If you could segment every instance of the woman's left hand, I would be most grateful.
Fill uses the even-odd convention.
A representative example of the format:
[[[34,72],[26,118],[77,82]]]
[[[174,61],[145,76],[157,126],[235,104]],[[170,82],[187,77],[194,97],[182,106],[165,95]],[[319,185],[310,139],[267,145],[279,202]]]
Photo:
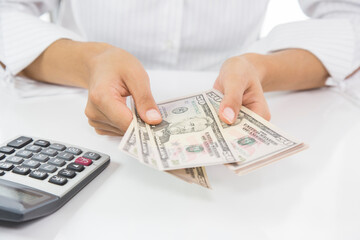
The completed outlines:
[[[244,55],[233,57],[225,61],[221,68],[219,75],[214,85],[214,88],[222,92],[224,96],[220,106],[219,113],[221,120],[228,124],[232,124],[236,119],[242,105],[248,108],[262,117],[267,120],[270,120],[270,113],[261,84],[266,70],[261,64],[261,55],[257,54],[244,54]]]

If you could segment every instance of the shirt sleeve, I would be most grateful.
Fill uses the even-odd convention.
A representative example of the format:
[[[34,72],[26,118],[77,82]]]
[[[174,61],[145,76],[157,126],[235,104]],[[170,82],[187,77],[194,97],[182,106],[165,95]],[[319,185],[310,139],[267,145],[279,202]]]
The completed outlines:
[[[82,38],[77,34],[55,24],[43,21],[38,17],[43,13],[54,10],[58,7],[59,2],[56,0],[46,0],[41,1],[31,0],[26,1],[12,0],[4,0],[0,2],[0,60],[6,67],[6,72],[14,76],[24,69],[40,55],[47,47],[58,39],[65,38],[75,40],[82,40]]]
[[[29,97],[69,93],[81,91],[81,89],[72,87],[60,86],[37,82],[31,79],[15,76],[36,59],[47,47],[57,40],[63,38],[81,41],[83,40],[81,36],[56,24],[43,21],[39,18],[42,14],[51,11],[56,11],[59,5],[59,0],[1,0],[0,3],[0,61],[5,65],[4,69],[0,64],[0,84],[8,90],[20,97]]]
[[[335,0],[331,1],[321,0],[299,0],[300,5],[304,11],[311,19],[303,21],[289,23],[280,25],[276,27],[265,37],[256,42],[249,47],[245,52],[253,52],[265,54],[286,49],[294,48],[307,50],[314,54],[323,64],[330,74],[330,77],[327,83],[330,85],[335,84],[339,84],[358,69],[360,65],[360,2],[357,0]]]

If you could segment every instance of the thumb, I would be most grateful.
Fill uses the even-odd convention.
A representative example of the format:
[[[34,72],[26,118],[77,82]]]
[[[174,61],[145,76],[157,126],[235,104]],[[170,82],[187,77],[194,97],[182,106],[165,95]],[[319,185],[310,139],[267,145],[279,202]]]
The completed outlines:
[[[239,113],[240,109],[242,105],[244,91],[245,91],[244,87],[240,84],[227,84],[227,85],[223,87],[223,90],[224,96],[219,108],[219,116],[222,121],[228,124],[233,124],[235,121]]]
[[[132,87],[134,87],[131,92],[134,100],[137,111],[140,116],[142,120],[149,124],[159,124],[162,120],[162,118],[159,110],[152,95],[150,87],[149,81],[148,79],[145,81],[137,81],[138,83],[141,82],[141,84],[135,84],[137,85]]]

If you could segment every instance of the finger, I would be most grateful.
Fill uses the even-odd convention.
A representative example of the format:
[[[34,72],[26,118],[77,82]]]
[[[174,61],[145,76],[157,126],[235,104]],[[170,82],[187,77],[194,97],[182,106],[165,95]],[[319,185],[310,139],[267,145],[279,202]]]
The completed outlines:
[[[136,107],[137,111],[142,119],[149,124],[159,124],[162,120],[162,118],[158,108],[152,95],[150,85],[148,74],[143,70],[140,69],[130,77],[133,79],[127,83],[130,92],[133,97]]]
[[[268,121],[270,121],[271,117],[270,111],[269,110],[267,106],[267,104],[265,108],[264,105],[265,104],[259,102],[253,103],[247,106],[246,107],[257,114],[263,118]]]
[[[255,90],[250,93],[245,93],[244,98],[243,105],[245,106],[252,111],[256,113],[263,118],[268,121],[270,120],[271,116],[268,105],[264,96],[263,92],[261,88],[256,88]]]
[[[221,92],[224,92],[224,90],[223,86],[220,81],[220,77],[218,77],[215,82],[213,86],[213,88]]]
[[[116,128],[108,124],[102,123],[103,122],[98,122],[90,120],[88,121],[90,125],[96,129],[107,131],[113,132],[119,135],[123,135],[125,133],[120,129]]]
[[[85,110],[85,114],[89,120],[99,122],[106,123],[110,123],[110,121],[102,112],[97,109],[97,105],[96,107],[90,100],[90,98],[88,98],[87,106],[86,106]]]
[[[234,123],[242,105],[243,93],[244,95],[245,87],[240,80],[233,77],[231,80],[223,80],[222,82],[227,83],[223,86],[223,90],[224,96],[219,108],[219,115],[221,120],[228,124],[230,124]]]
[[[106,94],[102,94],[104,91],[99,90],[89,95],[90,100],[94,105],[98,111],[104,115],[106,119],[96,120],[98,122],[104,122],[124,132],[125,132],[127,128],[130,124],[132,120],[132,113],[130,109],[126,105],[126,98],[116,95],[116,92],[112,93],[106,92]]]

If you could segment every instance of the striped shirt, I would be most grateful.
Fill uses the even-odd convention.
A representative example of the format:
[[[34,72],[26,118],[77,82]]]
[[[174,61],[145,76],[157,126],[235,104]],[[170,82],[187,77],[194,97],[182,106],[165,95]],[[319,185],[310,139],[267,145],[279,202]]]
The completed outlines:
[[[269,0],[255,0],[251,1],[239,0],[111,0],[104,1],[96,0],[0,0],[0,61],[6,65],[6,69],[2,69],[0,77],[11,79],[33,61],[52,43],[62,37],[82,41],[94,41],[105,42],[129,51],[139,59],[147,69],[194,70],[218,70],[223,62],[229,57],[249,52],[253,52],[265,54],[285,49],[296,48],[308,50],[320,59],[330,74],[333,81],[342,81],[360,66],[360,0],[299,0],[301,8],[312,19],[278,25],[265,37],[260,39],[259,35]],[[39,15],[49,11],[54,13],[54,23],[48,23],[39,19]]]

